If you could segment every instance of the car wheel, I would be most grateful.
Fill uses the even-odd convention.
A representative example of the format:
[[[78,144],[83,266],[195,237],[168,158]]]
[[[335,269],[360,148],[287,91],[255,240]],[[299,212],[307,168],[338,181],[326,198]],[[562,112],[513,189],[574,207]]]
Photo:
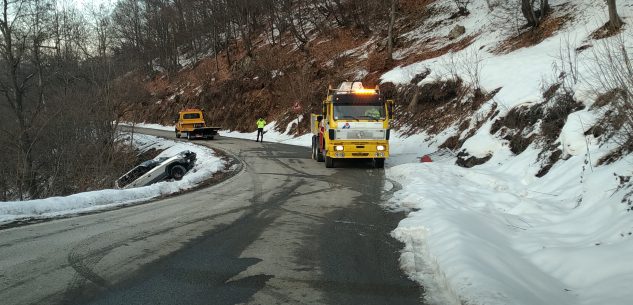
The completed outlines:
[[[169,173],[171,178],[172,178],[175,180],[181,180],[184,176],[186,173],[186,168],[181,165],[175,165],[171,167]]]

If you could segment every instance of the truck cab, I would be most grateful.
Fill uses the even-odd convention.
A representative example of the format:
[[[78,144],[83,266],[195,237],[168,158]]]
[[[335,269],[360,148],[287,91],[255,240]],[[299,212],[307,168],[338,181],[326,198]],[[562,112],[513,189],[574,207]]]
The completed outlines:
[[[364,88],[361,82],[344,82],[336,89],[329,87],[327,97],[323,102],[321,114],[312,114],[311,121],[313,139],[312,144],[313,150],[312,157],[318,161],[325,161],[326,168],[334,167],[336,160],[341,159],[372,159],[375,167],[383,169],[385,159],[389,157],[390,121],[393,109],[393,101],[385,99],[378,87],[371,89]]]
[[[209,139],[213,139],[215,135],[217,135],[220,128],[218,127],[208,127],[205,121],[203,111],[200,109],[185,109],[179,112],[175,128],[176,137],[179,138],[183,136],[189,139],[200,138]]]

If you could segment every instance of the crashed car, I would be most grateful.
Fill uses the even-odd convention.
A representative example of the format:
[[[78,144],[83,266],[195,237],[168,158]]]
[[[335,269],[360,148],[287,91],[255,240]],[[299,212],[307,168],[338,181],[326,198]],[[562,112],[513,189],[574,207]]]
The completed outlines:
[[[115,186],[120,189],[125,189],[145,186],[162,181],[170,179],[177,180],[181,180],[188,171],[193,168],[196,158],[196,153],[189,151],[183,151],[178,154],[171,157],[163,157],[143,162],[116,180]]]

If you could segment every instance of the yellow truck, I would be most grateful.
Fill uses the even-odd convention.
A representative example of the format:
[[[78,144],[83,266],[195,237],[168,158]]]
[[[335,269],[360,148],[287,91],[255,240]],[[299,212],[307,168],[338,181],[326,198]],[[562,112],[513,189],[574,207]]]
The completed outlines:
[[[311,114],[312,148],[312,158],[320,162],[324,162],[327,168],[335,167],[336,160],[345,159],[371,159],[375,168],[384,168],[385,159],[389,157],[390,120],[393,116],[393,100],[385,100],[378,86],[374,89],[365,89],[361,82],[343,82],[337,89],[329,88],[327,96],[322,105],[322,114]]]
[[[201,109],[185,109],[180,111],[176,122],[175,131],[177,138],[184,137],[188,139],[200,138],[207,139],[213,139],[220,129],[220,127],[210,127],[206,125],[203,112]]]

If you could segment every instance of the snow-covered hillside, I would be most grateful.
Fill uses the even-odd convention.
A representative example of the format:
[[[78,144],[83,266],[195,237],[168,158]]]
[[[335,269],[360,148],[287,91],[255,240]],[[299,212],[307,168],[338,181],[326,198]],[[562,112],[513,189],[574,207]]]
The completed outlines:
[[[627,287],[633,280],[633,265],[629,262],[633,249],[633,216],[627,203],[632,157],[626,156],[610,164],[599,164],[598,160],[609,155],[619,144],[607,139],[594,137],[588,130],[598,123],[604,112],[592,106],[596,99],[596,56],[605,45],[624,42],[629,48],[633,46],[633,29],[627,25],[622,34],[599,40],[591,39],[592,34],[608,20],[605,3],[601,1],[558,1],[550,1],[556,16],[570,16],[568,21],[550,37],[535,45],[507,52],[498,52],[499,45],[515,34],[502,30],[503,26],[489,11],[484,1],[477,1],[469,7],[471,14],[457,19],[454,23],[466,26],[466,35],[476,36],[475,42],[463,50],[394,69],[381,76],[382,81],[406,84],[419,74],[430,69],[431,74],[419,84],[449,77],[455,72],[469,82],[474,81],[468,70],[476,61],[480,66],[479,83],[486,90],[502,88],[487,105],[496,104],[499,113],[476,128],[459,149],[475,157],[491,157],[485,164],[466,169],[454,165],[454,159],[434,163],[397,165],[387,170],[387,176],[403,186],[389,203],[391,208],[410,212],[392,234],[407,245],[400,260],[404,269],[427,288],[427,296],[433,304],[588,304],[630,304],[633,294]],[[584,108],[567,115],[560,133],[551,141],[552,148],[536,140],[518,155],[511,151],[509,140],[491,130],[496,120],[520,105],[534,105],[544,100],[544,88],[557,81],[562,71],[574,73],[574,80],[563,80]],[[418,145],[420,154],[430,153],[458,129],[454,126]],[[560,150],[561,156],[541,178],[536,177],[543,167],[542,153],[548,149]],[[618,0],[620,14],[627,24],[633,22],[633,3]],[[434,37],[448,34],[421,28],[407,35]],[[485,115],[486,105],[474,115]],[[529,132],[539,133],[538,125]],[[560,68],[571,63],[572,67]]]

